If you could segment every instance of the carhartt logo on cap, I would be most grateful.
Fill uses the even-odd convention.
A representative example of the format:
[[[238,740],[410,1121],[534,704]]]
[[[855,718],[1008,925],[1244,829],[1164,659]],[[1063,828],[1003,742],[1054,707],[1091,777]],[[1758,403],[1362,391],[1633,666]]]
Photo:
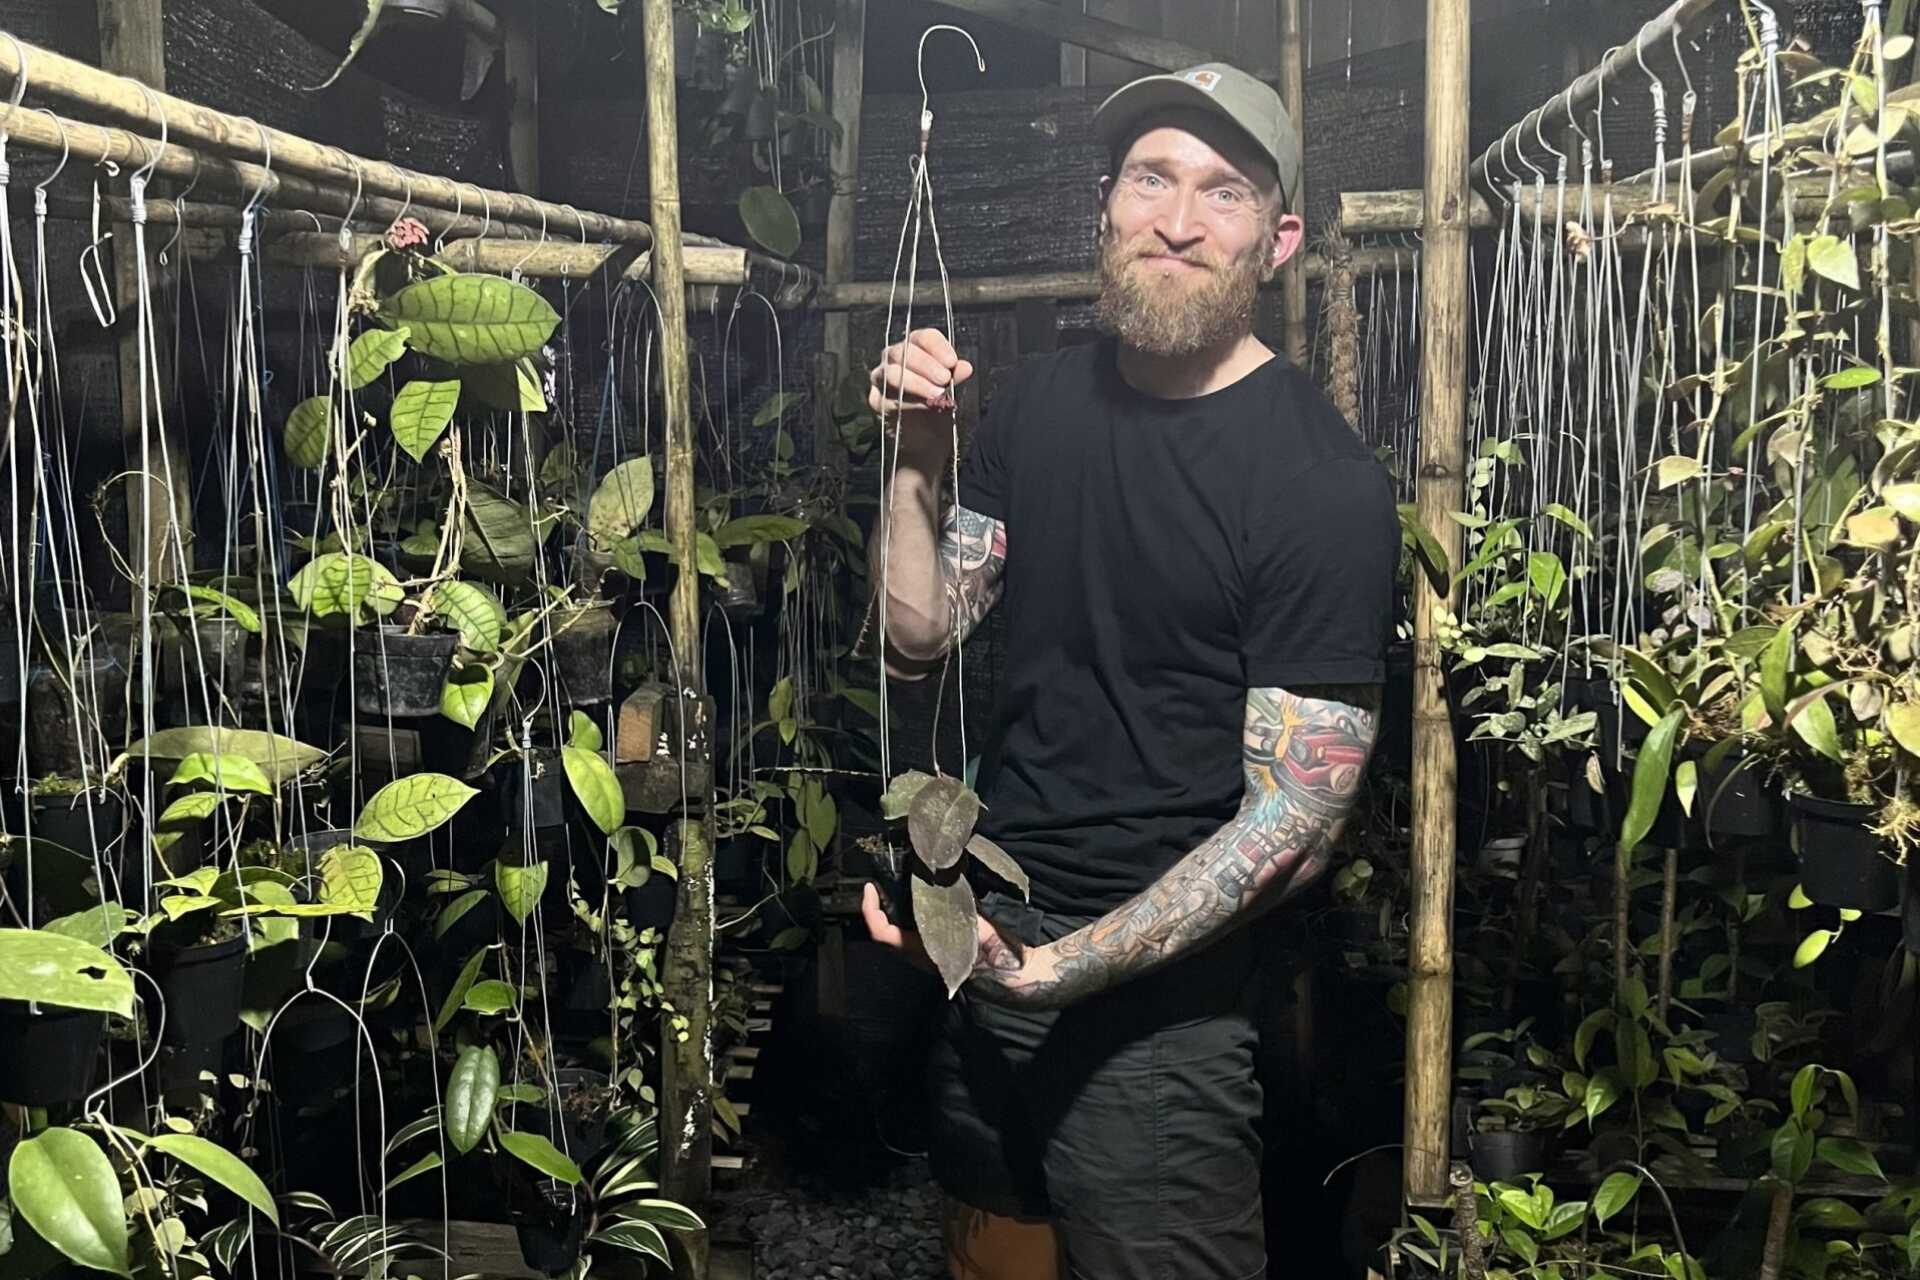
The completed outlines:
[[[1218,72],[1210,70],[1198,70],[1186,73],[1184,78],[1203,91],[1212,92],[1217,86],[1221,77]]]

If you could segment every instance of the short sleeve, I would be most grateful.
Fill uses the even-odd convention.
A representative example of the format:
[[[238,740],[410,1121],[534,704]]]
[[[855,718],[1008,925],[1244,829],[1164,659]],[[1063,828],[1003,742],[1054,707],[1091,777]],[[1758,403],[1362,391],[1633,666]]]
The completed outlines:
[[[1384,682],[1386,650],[1391,636],[1400,535],[1390,482],[1384,469],[1370,458],[1345,457],[1318,462],[1293,479],[1283,493],[1266,495],[1253,512],[1242,646],[1243,666],[1249,689],[1324,684],[1371,684]]]
[[[959,469],[956,492],[958,506],[1005,522],[1009,503],[1011,471],[1007,447],[1013,438],[1018,411],[1020,371],[1017,366],[997,377],[991,396],[971,434],[968,449]]]

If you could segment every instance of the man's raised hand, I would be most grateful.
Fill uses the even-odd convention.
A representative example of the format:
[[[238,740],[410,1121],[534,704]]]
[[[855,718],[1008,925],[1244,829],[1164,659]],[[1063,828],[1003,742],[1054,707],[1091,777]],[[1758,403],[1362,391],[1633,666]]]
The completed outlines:
[[[952,408],[954,389],[973,375],[972,363],[960,358],[948,339],[935,328],[923,328],[913,332],[904,340],[885,349],[878,364],[870,372],[869,406],[876,414],[905,413]]]

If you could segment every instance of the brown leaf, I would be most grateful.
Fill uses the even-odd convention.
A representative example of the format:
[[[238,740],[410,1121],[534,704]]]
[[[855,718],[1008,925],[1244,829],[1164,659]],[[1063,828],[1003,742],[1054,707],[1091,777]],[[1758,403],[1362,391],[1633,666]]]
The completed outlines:
[[[957,863],[965,850],[980,809],[979,798],[958,779],[943,776],[934,778],[922,786],[911,802],[908,813],[910,839],[916,853],[928,869],[938,872],[947,870]]]
[[[1030,887],[1027,875],[1009,854],[984,835],[975,834],[966,846],[968,852],[1001,879],[1018,888],[1024,899],[1029,897]]]
[[[971,975],[977,959],[978,946],[977,909],[972,889],[964,877],[957,877],[949,884],[941,884],[916,875],[911,878],[914,917],[923,945],[943,980],[950,999]]]
[[[882,815],[891,820],[907,817],[914,799],[925,784],[933,780],[932,775],[916,770],[911,770],[897,776],[892,780],[881,798]]]

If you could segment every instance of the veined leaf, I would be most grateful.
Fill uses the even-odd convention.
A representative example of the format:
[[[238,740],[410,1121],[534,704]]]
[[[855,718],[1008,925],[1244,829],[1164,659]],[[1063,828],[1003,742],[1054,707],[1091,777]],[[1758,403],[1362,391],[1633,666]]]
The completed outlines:
[[[1808,242],[1807,265],[1817,274],[1837,284],[1856,291],[1859,287],[1858,262],[1851,240],[1842,240],[1832,235],[1821,235]]]
[[[355,834],[379,841],[399,842],[427,834],[450,820],[478,791],[445,774],[423,773],[396,779],[382,787],[368,802],[355,825]]]
[[[348,385],[350,389],[359,390],[370,384],[406,351],[407,330],[403,327],[395,329],[373,326],[362,332],[351,344],[348,353]]]
[[[513,361],[538,351],[560,322],[558,314],[538,292],[503,277],[479,274],[457,274],[433,277],[403,287],[382,304],[382,316],[407,327],[410,348],[454,364],[495,364]]]
[[[610,834],[620,826],[625,817],[625,797],[619,782],[611,767],[601,755],[583,748],[569,745],[561,748],[563,766],[572,789],[590,818],[603,833]]]
[[[501,860],[495,863],[495,877],[502,904],[517,925],[523,925],[538,904],[547,884],[549,873],[548,863],[538,861],[518,865]]]
[[[321,902],[338,910],[370,919],[376,907],[383,883],[384,871],[381,856],[365,846],[350,844],[328,849],[320,859],[319,869],[322,881]]]
[[[263,770],[246,757],[235,754],[216,754],[195,752],[182,760],[168,781],[169,786],[205,782],[227,791],[247,791],[270,796],[274,790]]]
[[[478,1043],[462,1050],[449,1078],[446,1103],[446,1129],[449,1141],[462,1155],[472,1151],[484,1136],[491,1122],[500,1081],[500,1067],[497,1055],[491,1046]]]
[[[390,615],[403,599],[404,593],[398,581],[387,567],[370,557],[349,552],[329,552],[316,557],[300,569],[288,583],[288,589],[297,604],[318,618],[344,614],[356,622],[364,620],[363,609],[378,617]]]
[[[1642,1184],[1642,1179],[1638,1174],[1622,1171],[1611,1174],[1604,1180],[1593,1198],[1592,1207],[1598,1225],[1604,1227],[1607,1220],[1625,1208],[1636,1196]]]
[[[331,434],[330,425],[329,398],[323,395],[309,398],[296,405],[290,414],[283,433],[283,446],[289,463],[295,467],[311,470],[318,469],[324,464],[329,451]]]
[[[469,730],[475,729],[491,702],[494,694],[495,676],[491,667],[478,663],[451,668],[443,686],[440,709],[443,716]]]
[[[607,548],[638,530],[650,510],[655,494],[655,481],[651,459],[641,456],[614,466],[600,482],[589,501],[586,528],[598,546]]]
[[[389,422],[395,440],[405,452],[417,462],[422,462],[451,421],[458,404],[461,385],[459,380],[431,381],[415,379],[403,386],[391,404]]]
[[[480,584],[459,580],[450,580],[436,584],[426,603],[430,611],[448,620],[457,631],[462,645],[477,654],[488,655],[497,652],[507,621],[505,608],[493,592]]]

